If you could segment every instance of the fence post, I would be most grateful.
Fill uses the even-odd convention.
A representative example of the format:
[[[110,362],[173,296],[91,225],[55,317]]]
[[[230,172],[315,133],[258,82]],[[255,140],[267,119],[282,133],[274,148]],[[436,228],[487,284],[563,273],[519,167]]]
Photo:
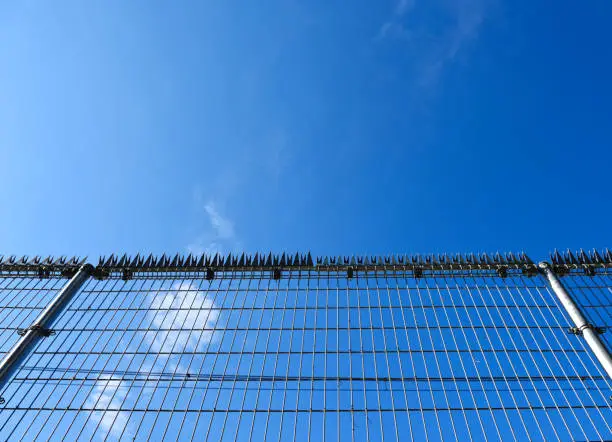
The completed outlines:
[[[547,262],[542,262],[538,265],[547,278],[555,294],[574,323],[577,330],[581,334],[608,375],[612,380],[612,356],[606,347],[599,338],[598,332],[594,326],[588,322],[571,296],[565,288],[551,267]]]
[[[32,324],[28,328],[23,330],[20,338],[16,343],[0,362],[0,391],[2,390],[10,376],[19,367],[19,362],[25,358],[34,345],[38,338],[49,335],[49,330],[45,327],[52,322],[56,315],[66,303],[79,289],[88,278],[92,272],[94,268],[91,264],[84,264],[79,269],[75,275],[67,282]]]

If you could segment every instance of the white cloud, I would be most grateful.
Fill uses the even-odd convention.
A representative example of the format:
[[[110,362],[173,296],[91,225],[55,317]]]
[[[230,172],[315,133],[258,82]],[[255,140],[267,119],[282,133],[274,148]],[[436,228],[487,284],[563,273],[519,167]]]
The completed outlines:
[[[213,329],[219,316],[219,311],[211,300],[207,298],[205,292],[198,290],[196,286],[186,282],[182,282],[174,285],[171,290],[159,292],[151,292],[148,296],[151,307],[148,313],[151,320],[151,331],[144,336],[150,343],[151,347],[149,351],[175,352],[204,350],[213,338]],[[181,330],[172,332],[156,330],[170,328]]]
[[[109,408],[114,409],[120,408],[124,402],[128,393],[129,387],[122,382],[119,377],[112,376],[107,380],[97,380],[94,388],[84,404],[84,408],[92,408],[97,411],[93,411],[90,416],[90,421],[99,427],[102,431],[99,435],[102,440],[108,437],[115,439],[119,439],[121,435],[130,437],[134,431],[128,425],[128,421],[130,413],[126,411],[105,411]],[[102,414],[100,421],[98,418],[100,414]]]

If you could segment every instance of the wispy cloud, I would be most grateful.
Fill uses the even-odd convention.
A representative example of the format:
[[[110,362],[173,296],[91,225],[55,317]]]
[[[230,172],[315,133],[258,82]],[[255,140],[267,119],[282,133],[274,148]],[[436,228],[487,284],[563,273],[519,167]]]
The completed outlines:
[[[187,247],[188,252],[197,255],[204,253],[209,254],[233,252],[238,252],[241,248],[241,242],[236,234],[233,221],[221,212],[214,200],[208,200],[203,206],[205,217],[205,224],[202,231]],[[199,196],[196,196],[196,202],[201,204]]]
[[[398,0],[390,17],[380,28],[377,40],[395,40],[403,42],[412,57],[415,67],[416,81],[419,86],[430,86],[437,83],[445,67],[450,63],[456,60],[458,56],[469,44],[477,39],[481,27],[495,0],[459,0],[455,1],[437,0],[428,1],[420,0]]]
[[[233,239],[235,235],[233,222],[220,214],[215,205],[211,200],[205,206],[205,210],[209,218],[210,224],[214,229],[218,237],[222,239]]]

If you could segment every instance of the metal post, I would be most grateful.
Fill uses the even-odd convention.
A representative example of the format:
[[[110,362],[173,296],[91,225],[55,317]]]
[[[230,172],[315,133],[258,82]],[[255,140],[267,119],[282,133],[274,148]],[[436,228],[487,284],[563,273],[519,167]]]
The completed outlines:
[[[12,373],[18,369],[19,362],[25,358],[34,345],[38,337],[48,335],[48,331],[45,327],[52,322],[56,315],[63,306],[78,290],[87,279],[94,269],[91,264],[84,264],[68,282],[57,294],[45,309],[41,313],[31,326],[24,330],[21,337],[0,362],[0,391],[3,388]]]
[[[554,292],[573,321],[577,329],[584,337],[587,343],[600,363],[612,380],[612,356],[606,347],[599,338],[597,330],[586,319],[551,267],[547,262],[541,262],[539,266],[546,276]]]

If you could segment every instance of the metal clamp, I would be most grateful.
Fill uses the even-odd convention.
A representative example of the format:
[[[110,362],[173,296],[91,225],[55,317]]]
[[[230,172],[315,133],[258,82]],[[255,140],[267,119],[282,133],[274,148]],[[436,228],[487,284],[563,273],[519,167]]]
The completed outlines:
[[[581,327],[571,327],[568,329],[568,333],[576,335],[582,335],[584,329],[591,329],[595,331],[596,333],[601,334],[605,333],[606,329],[605,327],[596,327],[589,323],[590,324],[586,324]]]
[[[45,328],[37,324],[24,329],[18,329],[16,333],[20,336],[24,336],[29,330],[37,332],[40,335],[44,337],[48,337],[56,334],[55,330]]]
[[[131,280],[133,277],[133,271],[130,269],[124,268],[122,271],[121,279],[125,281]]]
[[[347,278],[350,279],[354,277],[354,271],[353,267],[348,267],[347,270]]]

